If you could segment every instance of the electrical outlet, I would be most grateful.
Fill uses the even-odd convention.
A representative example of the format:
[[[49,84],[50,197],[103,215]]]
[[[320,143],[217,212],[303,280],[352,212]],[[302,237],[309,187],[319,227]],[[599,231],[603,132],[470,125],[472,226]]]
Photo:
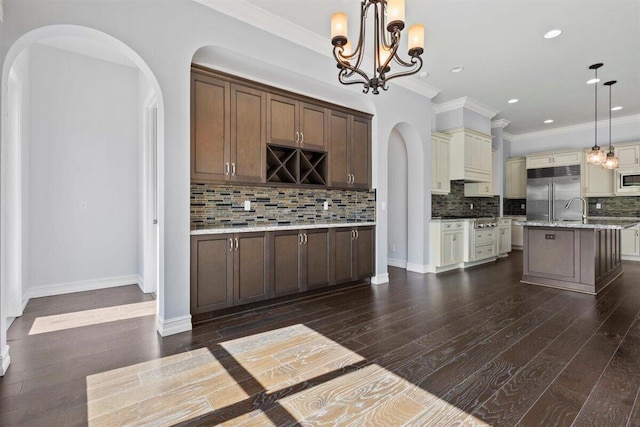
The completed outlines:
[[[396,252],[396,248],[395,244],[391,244],[390,246],[390,250],[393,254],[394,253]]]
[[[386,210],[386,203],[387,202],[383,201],[381,203],[381,210],[384,211]]]
[[[526,204],[521,204],[520,207],[523,211],[524,210],[526,206],[524,205]]]
[[[329,206],[329,205],[328,201],[325,200],[323,204],[323,210],[326,210],[324,211],[328,210]]]
[[[596,209],[601,209],[602,207],[601,203],[596,203]]]
[[[251,209],[251,201],[247,200],[244,203],[244,211],[250,211]]]
[[[473,210],[474,209],[474,205],[472,202],[470,205],[470,209]]]

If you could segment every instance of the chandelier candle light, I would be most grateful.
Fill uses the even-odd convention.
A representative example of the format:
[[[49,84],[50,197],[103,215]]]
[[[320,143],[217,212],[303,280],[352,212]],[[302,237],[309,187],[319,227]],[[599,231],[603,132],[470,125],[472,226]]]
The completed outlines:
[[[609,87],[609,152],[607,153],[605,161],[601,164],[604,169],[616,169],[619,165],[619,161],[614,152],[612,148],[611,137],[611,118],[612,112],[611,96],[612,86],[618,82],[614,80],[604,83],[604,85]]]
[[[409,61],[404,61],[398,54],[401,36],[401,32],[405,25],[405,7],[404,0],[362,0],[361,5],[359,38],[354,51],[352,46],[348,39],[347,26],[347,14],[340,12],[334,13],[331,18],[331,33],[334,57],[340,70],[338,76],[339,82],[346,85],[360,84],[364,86],[363,92],[368,93],[370,89],[375,94],[379,94],[379,89],[388,90],[387,82],[397,77],[413,75],[421,69],[423,62],[421,56],[424,51],[424,26],[419,24],[409,27],[408,48]],[[367,19],[369,8],[373,8],[373,46],[371,50],[373,57],[373,72],[370,76],[361,67],[365,54],[365,38]],[[392,61],[406,70],[390,74]]]
[[[589,65],[589,69],[595,70],[595,78],[587,83],[593,82],[595,89],[595,117],[594,121],[595,129],[595,141],[591,151],[587,153],[587,164],[591,164],[596,165],[602,164],[606,159],[606,155],[604,151],[598,146],[597,139],[597,88],[598,84],[597,72],[599,68],[604,65],[601,63],[597,63],[590,66]]]

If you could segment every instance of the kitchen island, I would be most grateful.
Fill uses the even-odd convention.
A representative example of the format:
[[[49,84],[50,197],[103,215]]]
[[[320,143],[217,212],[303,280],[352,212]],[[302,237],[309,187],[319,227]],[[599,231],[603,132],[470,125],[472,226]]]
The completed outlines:
[[[596,294],[622,274],[620,230],[636,225],[637,221],[616,221],[590,220],[585,222],[581,221],[557,221],[553,222],[537,221],[518,221],[514,224],[524,226],[523,245],[523,283],[540,285],[592,294]]]

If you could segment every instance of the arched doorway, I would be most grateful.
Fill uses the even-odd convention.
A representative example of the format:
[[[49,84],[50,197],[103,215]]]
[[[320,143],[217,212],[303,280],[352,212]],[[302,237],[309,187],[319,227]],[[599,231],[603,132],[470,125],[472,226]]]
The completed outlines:
[[[20,251],[15,251],[27,242],[19,222],[27,213],[22,209],[21,198],[30,194],[22,184],[20,169],[20,140],[12,129],[21,128],[21,120],[29,120],[29,117],[17,117],[22,108],[15,108],[15,78],[14,65],[21,54],[37,44],[43,46],[55,39],[58,44],[62,40],[79,53],[88,46],[99,46],[106,51],[111,51],[124,58],[136,71],[130,71],[129,80],[140,79],[144,92],[136,93],[137,98],[147,97],[148,102],[136,104],[135,122],[139,129],[133,162],[130,151],[124,154],[140,175],[138,183],[140,206],[133,221],[138,223],[136,258],[138,265],[138,284],[147,292],[157,292],[158,306],[163,307],[162,251],[160,247],[162,240],[162,203],[163,175],[162,171],[163,151],[164,108],[159,84],[151,71],[139,55],[126,45],[111,36],[96,30],[80,26],[59,25],[35,29],[16,41],[6,56],[2,74],[3,88],[11,87],[2,93],[3,111],[8,112],[8,126],[4,126],[0,143],[4,161],[0,173],[2,197],[0,231],[2,275],[0,279],[1,296],[0,313],[0,356],[4,369],[8,357],[5,336],[8,316],[20,315],[22,311],[22,301],[28,301],[30,296],[44,296],[46,292],[59,293],[73,292],[87,289],[59,286],[39,287],[36,292],[24,287],[21,264],[28,262]],[[103,155],[104,170],[118,167],[117,163],[111,163],[119,154],[108,152],[112,147],[102,143],[102,153],[94,151],[91,155]],[[70,202],[77,211],[100,210],[101,205],[79,199]],[[118,281],[102,281],[97,278],[81,283],[90,287],[117,286]],[[78,170],[86,170],[89,165],[100,164],[100,160],[86,163],[87,157],[78,156]],[[95,128],[109,128],[108,120],[103,123],[96,119]],[[65,198],[66,193],[63,189],[51,197]],[[46,174],[41,174],[36,178],[39,183],[44,182]],[[55,224],[56,218],[47,218],[48,224]],[[97,259],[96,263],[109,263],[108,259]],[[77,285],[69,281],[62,281],[64,285]],[[82,151],[88,144],[75,146]],[[56,161],[55,155],[50,157],[51,165]],[[7,218],[12,218],[12,224],[6,224]],[[117,192],[118,188],[111,188],[110,192]],[[76,176],[74,180],[79,182],[83,181]],[[92,136],[84,134],[88,141]],[[100,99],[95,104],[107,101]],[[73,126],[73,117],[68,121]],[[96,78],[95,85],[101,82]],[[43,87],[36,85],[35,90]],[[86,197],[95,197],[89,193]],[[132,203],[139,203],[131,198]]]

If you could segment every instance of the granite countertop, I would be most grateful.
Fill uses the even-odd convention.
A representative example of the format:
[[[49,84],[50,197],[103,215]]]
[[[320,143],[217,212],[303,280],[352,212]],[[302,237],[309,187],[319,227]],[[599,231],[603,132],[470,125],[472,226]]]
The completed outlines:
[[[590,218],[585,225],[581,220],[571,221],[560,221],[548,222],[540,220],[514,221],[514,224],[532,227],[545,227],[568,228],[600,229],[623,229],[631,227],[640,223],[640,220],[605,219],[598,218],[596,219]]]
[[[191,230],[190,235],[196,235],[224,234],[231,233],[262,232],[269,231],[281,231],[305,229],[333,228],[348,227],[371,226],[375,226],[376,222],[350,222],[348,223],[332,223],[310,224],[298,224],[276,225],[254,226],[241,226],[222,228],[196,228]]]

